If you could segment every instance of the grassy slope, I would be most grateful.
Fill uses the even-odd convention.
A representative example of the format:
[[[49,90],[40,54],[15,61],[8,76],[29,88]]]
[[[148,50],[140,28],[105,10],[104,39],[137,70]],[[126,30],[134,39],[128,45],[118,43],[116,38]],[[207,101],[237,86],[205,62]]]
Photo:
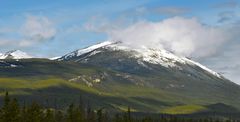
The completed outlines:
[[[203,106],[195,105],[181,105],[183,106],[178,106],[170,107],[166,109],[165,109],[161,112],[168,114],[190,114],[202,111],[207,111],[205,110],[209,109]]]
[[[63,107],[72,102],[78,102],[80,95],[86,103],[88,101],[94,106],[104,106],[108,108],[115,108],[119,110],[126,110],[127,106],[131,106],[134,111],[142,111],[161,112],[173,114],[181,114],[192,113],[204,110],[206,109],[203,105],[214,103],[219,99],[209,97],[200,99],[194,97],[181,91],[178,92],[159,88],[149,87],[134,84],[128,79],[121,79],[114,74],[120,74],[122,73],[96,67],[81,65],[71,62],[59,62],[35,59],[33,60],[23,60],[19,62],[10,60],[9,62],[21,66],[17,68],[3,67],[0,68],[0,95],[2,96],[7,89],[12,95],[20,98],[20,100],[36,100],[46,105],[54,106],[55,101]],[[99,83],[94,84],[92,87],[88,87],[83,81],[76,82],[69,82],[69,79],[74,78],[80,75],[84,75],[87,77],[95,76],[103,73],[107,74],[105,79]],[[132,76],[133,79],[138,80],[153,80],[151,79],[145,79],[139,76]],[[227,100],[222,99],[222,102],[231,103]],[[183,108],[186,111],[178,111]],[[49,103],[45,103],[47,99]]]
[[[137,63],[138,61],[131,52],[127,51],[112,50],[102,49],[97,49],[101,52],[91,56],[91,52],[87,54],[83,55],[79,57],[73,57],[68,60],[74,61],[78,61],[84,63],[100,66],[111,69],[137,75],[139,77],[138,81],[143,80],[145,86],[159,90],[173,94],[175,94],[170,96],[174,96],[173,100],[181,103],[194,104],[213,104],[217,102],[222,102],[240,108],[240,89],[239,85],[234,84],[226,79],[221,79],[216,77],[197,66],[179,64],[180,68],[181,66],[183,70],[179,70],[177,67],[173,68],[166,68],[158,65],[150,64],[144,61],[145,67]],[[160,100],[165,100],[164,98]],[[84,60],[87,59],[87,62]]]

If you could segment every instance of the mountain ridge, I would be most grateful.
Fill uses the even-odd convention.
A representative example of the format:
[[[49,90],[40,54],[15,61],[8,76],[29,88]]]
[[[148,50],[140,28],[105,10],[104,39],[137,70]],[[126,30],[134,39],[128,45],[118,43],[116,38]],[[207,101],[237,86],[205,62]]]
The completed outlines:
[[[240,110],[240,86],[221,76],[215,74],[199,64],[183,57],[179,57],[169,52],[163,50],[144,48],[140,50],[133,49],[117,43],[107,43],[91,46],[81,50],[74,51],[61,59],[52,60],[40,58],[24,59],[20,60],[10,59],[1,60],[0,65],[0,91],[10,90],[8,91],[19,99],[35,100],[44,104],[46,99],[53,107],[55,100],[60,101],[63,108],[72,102],[78,101],[80,95],[85,100],[91,103],[95,109],[100,106],[113,110],[124,111],[129,106],[138,112],[171,113],[177,113],[176,111],[183,108],[187,110],[180,114],[190,114],[185,112],[190,111],[193,113],[201,112],[203,110],[210,110],[209,105],[217,104],[217,108],[224,108],[225,105],[234,107]]]
[[[138,60],[143,66],[145,64],[141,61],[148,62],[154,64],[159,64],[166,67],[172,67],[176,66],[175,63],[176,62],[186,64],[195,65],[212,74],[220,78],[222,78],[224,77],[220,74],[214,71],[199,63],[189,59],[185,57],[180,57],[173,54],[163,49],[155,49],[143,47],[142,49],[130,49],[130,48],[120,44],[122,43],[120,42],[108,41],[104,41],[106,42],[99,43],[95,45],[87,47],[88,48],[79,49],[65,55],[55,60],[59,60],[59,61],[63,60],[67,60],[72,57],[80,57],[80,56],[90,52],[92,52],[89,56],[95,55],[96,54],[100,52],[101,51],[96,51],[97,49],[102,48],[110,48],[113,50],[117,50],[134,51],[139,54],[136,54],[135,56],[136,58],[140,58],[144,59],[142,61]]]
[[[141,49],[131,49],[128,47],[124,45],[119,41],[105,41],[100,43],[84,48],[75,50],[63,56],[48,58],[46,59],[52,60],[56,60],[60,61],[62,60],[66,60],[72,57],[80,56],[90,52],[92,52],[91,56],[92,55],[96,55],[95,54],[100,52],[98,51],[93,51],[99,48],[105,48],[103,47],[112,48],[112,50],[121,50],[134,51],[139,53],[136,56],[136,58],[143,58],[143,61],[148,62],[155,64],[159,64],[166,67],[173,67],[175,62],[186,63],[193,65],[195,65],[220,78],[222,78],[224,77],[220,74],[214,71],[199,63],[185,57],[180,57],[173,54],[163,49],[156,49],[144,47]],[[0,59],[22,59],[35,58],[20,50],[12,50],[5,53],[0,53]],[[174,61],[172,62],[166,63],[165,59],[166,60],[170,60],[169,59]],[[143,65],[145,64],[141,61],[139,61],[137,62]],[[142,53],[140,52],[146,52],[144,53],[140,54]],[[163,59],[158,59],[161,58]]]

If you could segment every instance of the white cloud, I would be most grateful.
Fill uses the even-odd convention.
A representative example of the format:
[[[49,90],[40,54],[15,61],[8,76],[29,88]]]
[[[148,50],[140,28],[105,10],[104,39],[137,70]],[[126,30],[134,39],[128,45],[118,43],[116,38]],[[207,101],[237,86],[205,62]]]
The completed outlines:
[[[201,23],[195,18],[174,17],[158,22],[147,22],[145,21],[139,22],[128,27],[123,29],[112,30],[104,31],[108,33],[110,39],[115,40],[121,41],[125,44],[137,48],[143,46],[154,48],[162,48],[174,52],[175,54],[199,58],[209,56],[215,54],[218,49],[227,41],[229,40],[229,35],[227,35],[223,29],[215,27],[208,26]]]
[[[14,40],[7,39],[1,38],[0,38],[0,46],[12,46],[14,44],[12,43]]]
[[[36,43],[30,40],[22,40],[20,41],[19,42],[18,46],[23,47],[28,47]]]
[[[224,73],[223,75],[232,80],[236,83],[240,84],[239,77],[240,65],[239,61],[240,59],[238,55],[240,55],[239,46],[240,39],[238,39],[240,32],[239,21],[231,24],[221,24],[220,27],[212,26],[204,24],[200,22],[195,18],[175,17],[156,22],[142,21],[127,26],[116,23],[109,21],[105,21],[101,22],[99,18],[94,21],[87,23],[85,27],[86,30],[100,33],[104,33],[108,34],[110,40],[122,41],[126,45],[130,46],[134,48],[138,48],[144,46],[152,48],[162,48],[173,52],[176,54],[194,58],[196,60],[204,64],[217,72]]]
[[[105,32],[103,33],[107,33],[109,31],[113,31],[117,29],[122,28],[121,25],[122,27],[124,22],[120,21],[122,20],[120,19],[117,21],[111,21],[108,19],[100,15],[98,15],[96,16],[91,17],[91,19],[89,19],[87,23],[84,24],[84,28],[86,31],[90,31],[100,33]]]
[[[4,35],[0,38],[0,46],[10,46],[13,48],[26,47],[33,46],[36,44],[47,41],[51,40],[55,37],[56,33],[56,30],[52,23],[47,17],[41,16],[37,16],[27,15],[26,18],[25,22],[17,28],[9,28],[11,27],[5,28],[0,28],[0,35]],[[14,34],[14,36],[13,36],[9,34]]]
[[[25,38],[21,41],[20,42],[20,46],[31,46],[33,44],[41,42],[50,40],[54,38],[56,34],[56,30],[53,26],[52,22],[46,17],[42,16],[36,16],[28,15],[26,21],[20,30],[22,32],[20,32],[24,37]]]

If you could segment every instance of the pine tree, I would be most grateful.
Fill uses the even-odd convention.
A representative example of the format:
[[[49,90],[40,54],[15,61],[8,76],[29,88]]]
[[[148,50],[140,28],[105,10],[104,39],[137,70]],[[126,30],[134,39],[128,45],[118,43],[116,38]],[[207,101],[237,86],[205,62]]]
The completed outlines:
[[[9,121],[10,122],[19,122],[20,120],[20,109],[18,104],[17,99],[14,99],[10,101],[9,106],[9,113],[11,117]]]
[[[5,94],[4,101],[4,106],[8,106],[10,102],[10,98],[8,92],[8,90]]]
[[[78,117],[79,121],[80,122],[85,122],[86,120],[86,114],[83,100],[81,95],[80,94],[79,101],[79,106],[77,110],[76,108],[76,113]]]
[[[84,122],[84,119],[82,111],[79,107],[75,107],[73,113],[74,118],[74,122]]]
[[[72,104],[68,107],[67,114],[67,122],[73,122],[73,117],[74,119],[73,115],[73,110],[74,112],[73,108],[74,110],[74,105]]]
[[[88,103],[87,110],[86,116],[87,114],[86,121],[88,122],[92,122],[96,121],[95,114],[93,110],[91,108],[89,104]]]
[[[10,100],[10,98],[8,92],[6,92],[5,95],[4,100],[4,104],[2,110],[2,121],[5,122],[10,122],[11,120],[11,116],[9,108]]]
[[[55,122],[63,122],[64,120],[64,116],[62,112],[61,111],[57,111],[55,114]]]
[[[45,114],[44,119],[43,121],[46,122],[54,122],[54,115],[52,110],[48,109],[47,110]]]
[[[189,118],[180,117],[172,115],[164,115],[159,116],[159,119],[156,118],[146,117],[133,118],[131,114],[131,110],[129,106],[127,110],[125,113],[121,114],[116,114],[114,118],[114,116],[109,116],[107,111],[103,112],[103,108],[99,109],[96,113],[95,111],[91,109],[90,105],[88,103],[87,109],[84,108],[83,104],[79,104],[79,106],[74,106],[74,104],[71,104],[65,114],[65,111],[55,110],[55,112],[49,108],[48,109],[44,109],[38,104],[34,102],[29,106],[26,106],[24,101],[24,104],[22,108],[19,105],[17,99],[10,99],[10,98],[7,91],[6,94],[4,98],[4,102],[3,106],[0,110],[0,122],[237,122],[240,120],[234,120],[234,118],[225,119],[214,117],[216,118],[193,118],[189,117]]]
[[[97,110],[97,122],[103,122],[103,116],[102,109],[98,109],[100,110]]]
[[[2,111],[3,112],[1,108],[0,109],[0,122],[4,121],[3,120],[2,121],[3,117]]]
[[[119,114],[116,114],[113,120],[115,122],[122,122],[123,121],[120,116]]]
[[[128,105],[127,118],[127,122],[132,122],[131,114],[131,110],[129,106]]]
[[[143,118],[142,122],[153,122],[152,118],[150,117],[147,117]],[[162,122],[162,121],[161,120],[161,122]]]
[[[22,109],[20,111],[20,120],[21,122],[25,122],[25,118],[27,117],[27,110],[25,100],[24,100]]]
[[[41,107],[35,102],[34,101],[28,109],[27,107],[27,113],[26,122],[41,122],[43,118],[43,113]]]
[[[110,121],[109,118],[108,114],[109,113],[105,112],[103,114],[103,122],[109,122]]]

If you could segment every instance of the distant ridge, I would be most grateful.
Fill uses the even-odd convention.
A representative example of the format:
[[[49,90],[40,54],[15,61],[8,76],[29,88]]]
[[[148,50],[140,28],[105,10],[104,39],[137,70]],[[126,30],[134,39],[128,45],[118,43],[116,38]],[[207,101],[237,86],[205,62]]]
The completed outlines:
[[[31,58],[33,57],[27,54],[27,53],[20,50],[11,50],[13,51],[9,51],[3,54],[0,54],[0,59],[26,59]]]

